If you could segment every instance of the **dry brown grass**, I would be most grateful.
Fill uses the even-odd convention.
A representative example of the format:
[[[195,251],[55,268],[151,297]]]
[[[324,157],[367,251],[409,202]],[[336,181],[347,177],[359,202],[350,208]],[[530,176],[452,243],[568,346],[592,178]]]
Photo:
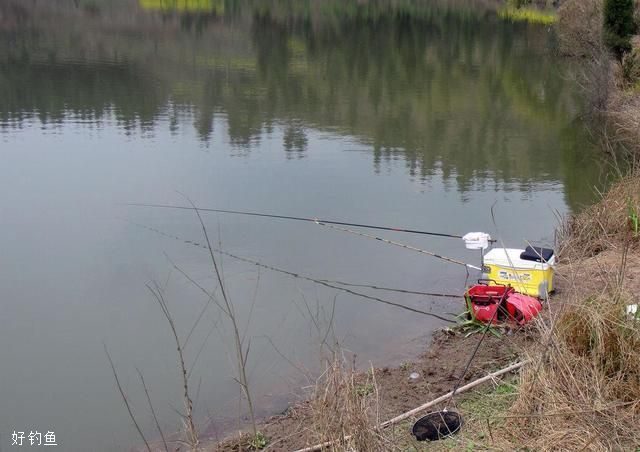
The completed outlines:
[[[557,29],[559,40],[559,52],[564,55],[584,58],[581,71],[576,75],[577,82],[583,90],[589,106],[587,113],[591,118],[591,128],[605,139],[607,147],[621,148],[640,156],[640,35],[632,39],[632,51],[625,55],[622,61],[616,61],[602,43],[603,0],[567,0],[558,8],[558,22]],[[640,1],[637,10],[640,15]]]
[[[614,63],[612,71],[616,89],[611,89],[607,101],[606,114],[610,128],[610,134],[614,142],[631,154],[640,155],[640,36],[636,36],[632,41],[632,51],[626,54],[621,61]]]
[[[374,372],[367,373],[366,377],[355,372],[354,366],[348,364],[342,355],[336,354],[332,361],[327,362],[325,371],[317,382],[313,396],[310,402],[311,417],[309,438],[312,444],[331,442],[330,450],[353,451],[384,451],[389,450],[389,446],[375,427],[379,422],[378,415],[378,391]]]
[[[607,115],[611,130],[611,135],[619,146],[633,155],[640,156],[640,42],[633,52],[626,55],[621,63],[617,63],[616,75],[618,89],[612,91],[607,107]]]
[[[610,190],[602,196],[601,201],[591,206],[565,222],[559,230],[559,254],[563,261],[576,261],[596,255],[606,250],[621,250],[628,244],[633,252],[638,249],[639,238],[634,238],[629,217],[629,208],[635,209],[636,212],[640,212],[640,173],[635,171],[612,186]]]
[[[560,51],[563,55],[578,56],[583,56],[590,55],[595,48],[599,47],[602,35],[602,12],[603,0],[567,0],[558,8],[558,32]]]
[[[640,442],[640,321],[630,318],[624,311],[630,299],[619,293],[603,293],[596,296],[566,304],[554,328],[548,332],[549,346],[531,351],[532,364],[521,373],[518,397],[510,412],[517,416],[512,430],[523,444],[534,450],[633,450]]]
[[[619,143],[627,150],[634,154],[640,155],[640,91],[633,91],[631,92],[620,92],[613,96],[609,106],[609,115],[611,125],[614,129],[614,135]],[[640,76],[636,82],[640,84]],[[637,68],[640,72],[640,63]]]
[[[636,172],[615,184],[600,202],[565,223],[561,238],[561,256],[563,264],[559,272],[563,286],[558,297],[550,301],[550,315],[539,323],[540,339],[525,352],[532,363],[521,372],[517,399],[510,410],[514,421],[512,431],[518,443],[531,450],[637,450],[640,442],[640,319],[629,316],[627,305],[637,303],[640,290],[638,240],[633,238],[628,219],[629,200],[637,210],[640,206],[640,177]]]

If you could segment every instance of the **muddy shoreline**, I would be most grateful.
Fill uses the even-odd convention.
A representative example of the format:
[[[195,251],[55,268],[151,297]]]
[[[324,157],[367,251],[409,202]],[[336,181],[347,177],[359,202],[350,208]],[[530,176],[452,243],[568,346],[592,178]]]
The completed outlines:
[[[438,397],[452,390],[479,339],[479,335],[465,336],[448,328],[437,331],[417,358],[403,363],[398,366],[374,367],[379,400],[379,415],[381,420],[389,419]],[[262,421],[258,429],[270,441],[264,450],[288,451],[310,446],[314,443],[305,430],[311,418],[309,400],[292,405],[282,414],[272,416]],[[485,339],[462,382],[467,383],[517,361],[521,351],[529,342],[533,342],[534,333],[525,328],[518,331],[510,331],[501,338],[489,335]],[[213,451],[229,451],[246,450],[246,434],[238,435],[237,433],[220,442],[211,440],[204,448]],[[372,372],[359,372],[356,376],[356,380],[365,381]],[[453,408],[467,396],[460,394],[448,408]],[[410,378],[412,373],[417,373],[419,378]],[[411,432],[403,431],[406,437]],[[406,430],[407,426],[398,427]]]

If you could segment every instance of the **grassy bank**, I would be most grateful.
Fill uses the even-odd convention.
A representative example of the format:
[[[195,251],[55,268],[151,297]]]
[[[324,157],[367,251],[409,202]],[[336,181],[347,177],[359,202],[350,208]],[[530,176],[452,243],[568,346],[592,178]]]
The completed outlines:
[[[640,35],[628,38],[629,49],[622,54],[615,55],[615,49],[606,44],[607,31],[604,26],[604,0],[565,0],[558,10],[558,23],[559,51],[567,57],[577,58],[580,69],[576,77],[584,91],[588,104],[588,123],[602,142],[602,146],[609,152],[621,151],[636,158],[640,153]],[[635,22],[640,25],[640,2],[635,1]]]

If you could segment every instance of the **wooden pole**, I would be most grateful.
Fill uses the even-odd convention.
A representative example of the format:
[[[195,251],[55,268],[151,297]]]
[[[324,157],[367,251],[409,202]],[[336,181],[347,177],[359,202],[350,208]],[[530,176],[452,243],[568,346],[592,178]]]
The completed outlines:
[[[389,420],[384,422],[377,427],[383,429],[389,426],[396,424],[444,401],[453,396],[454,392],[450,392],[422,405]],[[519,369],[530,361],[525,360],[489,374],[479,379],[473,381],[457,389],[455,394],[459,394],[504,374]],[[315,452],[331,446],[336,441],[329,441],[309,447],[298,450],[294,452]],[[346,436],[342,439],[347,440],[352,436]]]

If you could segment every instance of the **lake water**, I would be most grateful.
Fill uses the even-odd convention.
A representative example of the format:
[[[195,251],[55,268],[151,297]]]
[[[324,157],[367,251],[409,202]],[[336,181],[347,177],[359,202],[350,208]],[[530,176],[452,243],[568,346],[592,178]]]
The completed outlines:
[[[580,99],[565,62],[554,56],[554,32],[542,26],[500,20],[489,2],[399,1],[118,0],[0,1],[0,379],[0,450],[11,450],[12,431],[54,431],[63,451],[126,450],[139,442],[116,387],[103,346],[108,348],[139,421],[149,438],[157,438],[136,370],[142,371],[164,430],[179,429],[180,385],[175,346],[165,319],[145,285],[161,284],[183,341],[207,299],[172,266],[171,261],[208,290],[215,287],[207,252],[182,240],[203,241],[194,212],[125,206],[129,203],[185,204],[184,194],[199,206],[325,218],[459,234],[484,230],[513,247],[553,243],[556,217],[590,203],[600,171],[579,119]],[[334,336],[365,366],[398,363],[419,351],[443,321],[361,298],[223,256],[222,263],[226,286],[251,343],[248,370],[259,414],[282,410],[304,384],[299,368],[315,369],[322,334],[312,320],[334,317]],[[366,238],[305,223],[218,214],[202,214],[210,234],[228,252],[312,277],[436,292],[463,293],[465,268]],[[241,414],[228,325],[212,304],[184,348],[189,366],[196,362],[191,378],[200,430],[211,436],[223,431]],[[461,240],[374,232],[379,235],[475,264],[479,253],[465,250]],[[445,316],[461,311],[463,301],[357,289],[388,300]]]

